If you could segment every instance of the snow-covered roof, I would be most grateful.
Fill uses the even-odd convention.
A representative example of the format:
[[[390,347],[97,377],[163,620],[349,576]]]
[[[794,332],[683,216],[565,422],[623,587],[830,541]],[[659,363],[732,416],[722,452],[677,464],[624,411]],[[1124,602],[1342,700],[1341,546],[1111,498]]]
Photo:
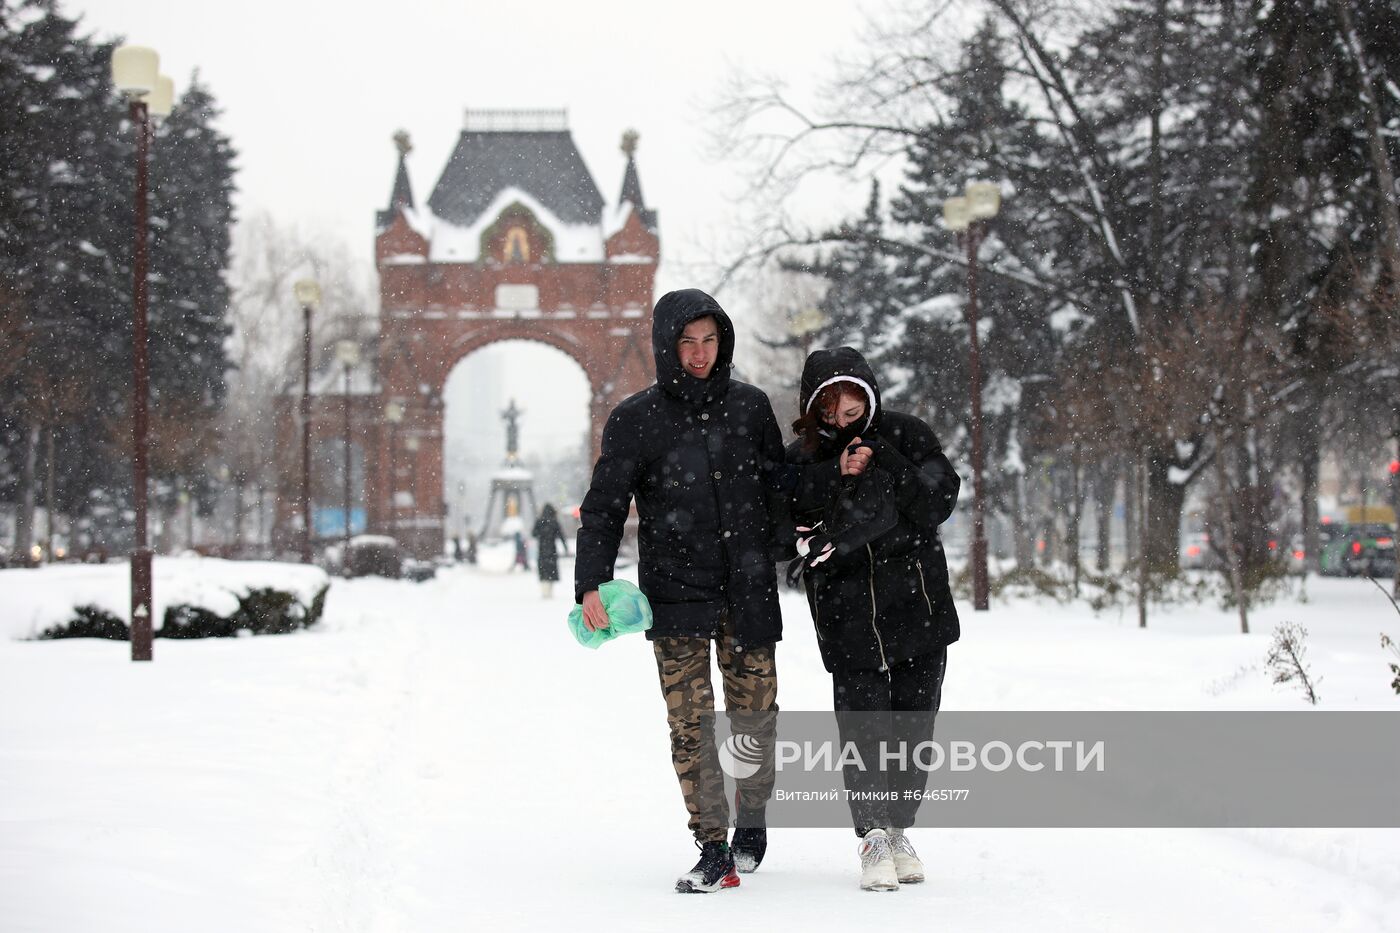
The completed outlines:
[[[568,130],[545,132],[493,131],[467,128],[462,135],[427,203],[435,215],[448,222],[463,227],[475,225],[507,187],[527,192],[564,224],[596,226],[605,202]]]
[[[414,212],[415,230],[423,231],[416,225],[424,222],[429,232],[425,234],[430,244],[430,262],[473,262],[479,260],[481,238],[486,229],[498,220],[502,211],[514,204],[519,204],[528,209],[553,238],[554,261],[562,263],[595,263],[604,261],[604,231],[600,217],[589,223],[569,223],[552,212],[546,204],[524,189],[508,186],[499,191],[488,205],[470,224],[462,225],[432,213],[429,217],[421,210]]]

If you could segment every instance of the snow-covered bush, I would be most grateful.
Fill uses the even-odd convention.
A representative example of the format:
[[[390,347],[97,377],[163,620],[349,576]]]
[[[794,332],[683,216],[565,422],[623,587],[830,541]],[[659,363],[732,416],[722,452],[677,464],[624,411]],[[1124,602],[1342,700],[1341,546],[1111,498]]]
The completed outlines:
[[[239,562],[192,557],[188,558],[157,558],[153,567],[154,616],[159,623],[157,637],[191,638],[235,636],[240,633],[280,634],[308,627],[320,620],[331,578],[320,568],[267,562]],[[129,566],[123,562],[105,565],[56,565],[35,570],[0,571],[0,638],[37,639],[88,637],[123,639],[130,637],[126,621],[130,603]]]

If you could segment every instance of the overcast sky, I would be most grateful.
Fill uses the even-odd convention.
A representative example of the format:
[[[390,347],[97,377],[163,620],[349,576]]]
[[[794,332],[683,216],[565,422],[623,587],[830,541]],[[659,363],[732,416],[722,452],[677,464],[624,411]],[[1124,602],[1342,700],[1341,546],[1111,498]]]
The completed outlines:
[[[408,163],[417,201],[425,201],[460,134],[465,108],[567,108],[573,137],[609,205],[617,200],[626,159],[618,148],[624,129],[641,133],[637,156],[645,199],[659,212],[663,252],[656,291],[711,283],[718,245],[734,238],[734,203],[744,183],[738,165],[712,158],[710,108],[735,72],[767,72],[809,91],[832,77],[837,56],[855,56],[864,18],[858,3],[823,0],[733,0],[680,4],[615,0],[512,2],[409,0],[369,8],[294,0],[246,0],[237,4],[204,0],[65,0],[66,14],[81,15],[89,32],[154,47],[180,91],[196,68],[223,108],[221,125],[238,149],[237,206],[244,216],[261,210],[309,232],[340,240],[372,270],[373,212],[387,206],[397,157],[390,137],[399,127],[409,131],[415,147]],[[549,393],[580,384],[581,372],[555,385],[539,379],[538,356],[521,358],[525,375],[506,389],[530,412],[521,428],[523,449],[557,447],[577,437],[586,421],[585,405],[551,406]],[[808,206],[813,217],[836,218],[862,207],[868,189],[854,183]],[[739,296],[722,296],[743,336],[750,332],[751,311]],[[483,448],[498,450],[504,434],[492,416],[473,427],[491,433]],[[449,399],[449,412],[471,410]],[[483,377],[501,370],[482,362]],[[478,379],[453,379],[464,388]]]
[[[732,220],[731,203],[740,186],[735,165],[707,160],[710,143],[706,114],[725,78],[737,69],[781,74],[800,88],[831,76],[834,56],[851,53],[863,20],[856,2],[737,0],[679,4],[614,0],[503,2],[404,0],[367,9],[301,0],[246,0],[237,4],[204,0],[67,0],[65,9],[102,37],[124,35],[129,42],[153,46],[180,89],[196,67],[224,109],[222,125],[239,151],[238,206],[245,212],[256,208],[343,240],[368,263],[371,257],[373,212],[387,205],[396,157],[390,136],[402,126],[414,140],[409,169],[419,202],[427,198],[458,136],[465,108],[568,108],[571,130],[607,202],[616,202],[625,160],[618,147],[623,130],[633,126],[641,135],[638,158],[645,197],[659,211],[664,252],[658,291],[691,284],[691,263],[707,261]]]

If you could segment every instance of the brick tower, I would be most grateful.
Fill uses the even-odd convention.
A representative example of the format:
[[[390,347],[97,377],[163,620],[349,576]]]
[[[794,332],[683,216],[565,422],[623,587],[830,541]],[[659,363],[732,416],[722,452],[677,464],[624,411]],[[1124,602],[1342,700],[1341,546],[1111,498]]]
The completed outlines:
[[[650,384],[654,377],[650,346],[650,314],[659,249],[656,214],[644,204],[635,158],[637,135],[629,131],[622,139],[627,163],[617,204],[607,205],[573,141],[564,111],[469,111],[456,146],[425,205],[416,204],[405,164],[410,147],[405,133],[397,136],[399,160],[389,206],[377,216],[375,254],[380,286],[377,412],[394,403],[403,406],[403,419],[392,433],[381,420],[364,440],[370,453],[366,478],[370,530],[383,533],[393,526],[400,540],[418,557],[440,553],[443,539],[443,388],[456,363],[473,351],[502,340],[537,341],[567,353],[583,369],[589,383],[592,454],[596,457],[606,416],[616,402]]]

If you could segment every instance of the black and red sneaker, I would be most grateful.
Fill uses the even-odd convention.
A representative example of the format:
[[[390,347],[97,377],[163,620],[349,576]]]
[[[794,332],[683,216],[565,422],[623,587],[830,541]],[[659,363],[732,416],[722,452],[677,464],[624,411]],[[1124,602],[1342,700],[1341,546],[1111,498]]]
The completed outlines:
[[[701,857],[693,869],[678,879],[675,890],[679,893],[709,893],[728,888],[737,887],[740,883],[733,856],[726,841],[704,843],[701,847]]]

